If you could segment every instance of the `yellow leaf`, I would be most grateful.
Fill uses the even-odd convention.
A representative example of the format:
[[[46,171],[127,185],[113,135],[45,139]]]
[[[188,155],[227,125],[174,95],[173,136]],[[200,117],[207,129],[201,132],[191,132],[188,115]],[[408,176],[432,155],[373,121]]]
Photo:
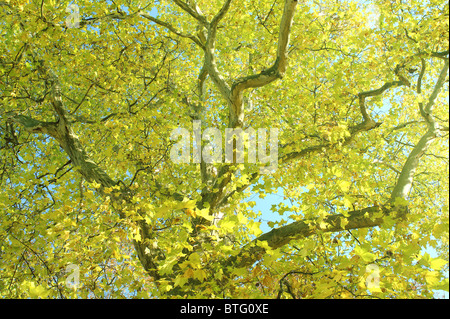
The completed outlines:
[[[184,209],[182,208],[194,210],[196,207],[196,201],[194,200],[190,200],[184,199],[184,201],[178,205],[177,209]]]
[[[210,215],[209,213],[209,209],[204,209],[200,210],[196,210],[196,214],[199,216],[204,218],[209,221],[213,221],[214,220],[214,216]]]
[[[340,227],[341,225],[342,229],[345,229],[345,227],[349,222],[347,218],[341,218],[340,223]]]
[[[50,293],[50,291],[45,288],[41,285],[36,286],[34,282],[28,281],[26,281],[22,283],[23,288],[27,290],[31,298],[47,298],[47,297]]]
[[[368,287],[369,291],[374,292],[382,292],[381,288],[376,286],[372,287]]]
[[[323,230],[327,228],[328,225],[329,224],[323,221],[322,220],[319,224],[319,228]]]
[[[237,215],[238,220],[239,224],[246,224],[248,220],[243,214],[242,212],[239,212]]]
[[[345,197],[344,196],[343,202],[345,207],[349,208],[353,208],[352,202],[349,198]]]
[[[439,258],[435,259],[433,259],[430,263],[430,267],[434,270],[440,270],[443,266],[447,264],[447,261],[443,259]]]
[[[183,275],[184,277],[188,279],[193,277],[194,276],[194,272],[192,268],[188,268]]]
[[[437,284],[439,283],[439,276],[438,272],[434,271],[431,271],[426,273],[425,278],[427,283],[430,287],[431,288]]]
[[[220,280],[223,278],[223,271],[224,270],[220,269],[215,273],[214,277],[215,279]]]
[[[186,209],[185,212],[187,216],[195,218],[197,215],[195,211],[191,209]]]
[[[91,183],[91,186],[97,189],[98,188],[100,188],[101,184],[94,181],[94,182]]]
[[[132,238],[138,242],[140,242],[142,239],[139,229],[137,229],[133,232],[132,237]]]
[[[250,233],[254,234],[255,236],[259,236],[262,232],[260,228],[260,224],[262,223],[251,221],[250,220],[249,227]]]
[[[201,259],[198,253],[192,253],[189,258],[189,260],[191,264],[191,266],[195,268],[199,268],[201,265]]]
[[[338,185],[342,192],[346,192],[350,189],[351,183],[347,181],[342,181],[338,182]]]

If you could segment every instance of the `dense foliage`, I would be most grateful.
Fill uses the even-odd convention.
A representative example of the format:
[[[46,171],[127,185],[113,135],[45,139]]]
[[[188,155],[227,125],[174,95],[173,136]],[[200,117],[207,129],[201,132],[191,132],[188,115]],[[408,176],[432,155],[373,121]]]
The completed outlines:
[[[436,290],[448,290],[449,207],[448,114],[448,2],[440,0],[418,1],[395,0],[355,1],[240,0],[156,1],[124,0],[106,1],[0,0],[0,297],[7,298],[45,297],[50,298],[159,298],[187,296],[201,298],[432,298]],[[205,128],[278,129],[278,168],[262,175],[260,163],[175,163],[170,156],[174,142],[170,133],[178,127],[193,131],[193,121],[200,121]],[[282,192],[285,200],[261,212],[252,208],[268,194]],[[283,219],[266,221],[270,213]],[[273,230],[262,233],[262,222]]]

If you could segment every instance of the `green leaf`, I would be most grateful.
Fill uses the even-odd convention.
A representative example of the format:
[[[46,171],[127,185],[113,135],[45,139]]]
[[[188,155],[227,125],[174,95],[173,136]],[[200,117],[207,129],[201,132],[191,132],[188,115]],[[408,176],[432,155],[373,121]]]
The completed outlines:
[[[174,281],[174,287],[180,286],[181,287],[183,286],[188,282],[189,278],[187,278],[181,275],[180,275],[176,277]]]
[[[194,271],[194,278],[200,280],[198,281],[202,282],[207,278],[207,274],[205,270],[201,269],[199,269]]]

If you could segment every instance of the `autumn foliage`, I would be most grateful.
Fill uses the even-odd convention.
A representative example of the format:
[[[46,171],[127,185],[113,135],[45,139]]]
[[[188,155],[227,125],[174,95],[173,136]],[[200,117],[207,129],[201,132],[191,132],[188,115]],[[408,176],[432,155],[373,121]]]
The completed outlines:
[[[2,0],[0,10],[0,298],[430,298],[448,290],[449,205],[448,112],[448,23],[449,7],[447,1],[378,1],[214,0],[108,1]],[[269,174],[260,173],[261,163],[174,163],[170,157],[173,129],[192,129],[193,121],[201,121],[203,128],[278,128],[278,168]],[[283,194],[278,204],[262,206],[269,194]]]

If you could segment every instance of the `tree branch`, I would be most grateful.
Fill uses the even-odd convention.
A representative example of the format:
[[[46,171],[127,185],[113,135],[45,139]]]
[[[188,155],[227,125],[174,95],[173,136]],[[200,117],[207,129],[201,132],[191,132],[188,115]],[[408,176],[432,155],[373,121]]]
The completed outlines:
[[[193,7],[186,3],[180,0],[174,0],[175,4],[190,15],[203,24],[206,24],[207,22],[205,17],[200,11],[197,5],[195,4]]]
[[[419,164],[419,161],[422,156],[428,149],[431,144],[437,136],[440,127],[434,120],[431,115],[431,110],[435,100],[445,81],[447,75],[449,63],[448,60],[445,60],[444,66],[435,85],[434,89],[429,98],[427,105],[423,109],[421,106],[421,113],[425,114],[424,118],[427,122],[428,126],[428,130],[414,147],[406,160],[396,184],[391,194],[390,201],[394,203],[397,198],[407,199],[407,198],[412,186],[415,172]]]
[[[20,125],[29,133],[41,133],[51,135],[56,134],[57,122],[46,122],[37,120],[32,118],[28,116],[20,115],[13,113],[9,113],[8,120]]]
[[[342,145],[346,145],[354,139],[358,133],[371,130],[378,127],[383,123],[378,123],[374,121],[368,113],[366,107],[365,100],[367,97],[371,97],[380,95],[389,89],[398,86],[405,85],[402,81],[386,82],[384,85],[377,89],[362,92],[358,94],[360,111],[363,117],[363,122],[352,127],[349,127],[350,136],[346,137],[344,141],[340,141]],[[339,143],[325,143],[309,147],[306,148],[300,151],[294,151],[287,154],[281,157],[281,162],[286,162],[294,160],[304,156],[318,152],[324,149],[332,147]]]
[[[257,75],[253,75],[237,81],[230,88],[220,75],[215,62],[215,58],[214,54],[218,23],[225,15],[229,9],[232,0],[227,0],[216,16],[213,19],[208,28],[208,35],[205,54],[205,65],[207,70],[213,81],[217,86],[228,103],[230,112],[230,119],[229,128],[241,127],[244,119],[243,100],[243,92],[246,88],[261,86],[265,85],[283,76],[287,67],[287,50],[289,39],[290,31],[297,1],[291,0],[286,0],[283,15],[281,21],[277,58],[274,65],[268,70],[264,71]],[[218,177],[224,179],[216,186],[217,192],[211,195],[206,196],[206,199],[215,205],[221,205],[226,201],[224,191],[226,186],[231,180],[232,173],[229,165],[225,165],[220,171]],[[258,85],[254,86],[257,82]]]
[[[276,249],[285,245],[294,240],[302,239],[318,233],[335,232],[347,230],[379,226],[384,222],[387,217],[398,219],[402,218],[406,215],[407,209],[403,208],[386,206],[375,206],[359,210],[351,211],[346,214],[329,215],[322,220],[319,218],[294,222],[285,226],[273,229],[257,238],[243,247],[239,253],[235,256],[231,257],[225,262],[225,266],[231,266],[234,268],[246,267],[250,266],[255,262],[261,259],[266,252],[266,249],[257,243],[262,242],[266,242],[271,249]]]
[[[295,0],[286,0],[285,3],[283,15],[280,24],[277,52],[277,56],[273,65],[269,68],[257,74],[252,75],[236,80],[233,84],[231,90],[231,113],[230,124],[232,128],[242,126],[244,114],[243,103],[243,93],[246,89],[262,87],[278,79],[282,79],[287,69],[288,57],[288,47],[292,24],[296,6],[299,2]]]
[[[224,98],[229,102],[231,90],[229,86],[220,74],[218,70],[215,58],[215,47],[217,34],[217,30],[218,24],[228,10],[231,2],[231,0],[228,0],[213,20],[214,23],[210,23],[207,27],[208,33],[206,42],[205,59],[204,65],[209,74],[211,78],[218,88]]]
[[[233,100],[243,91],[249,88],[257,88],[268,84],[278,79],[282,78],[287,68],[288,54],[288,49],[291,28],[296,6],[299,1],[291,0],[286,0],[285,3],[283,15],[281,20],[280,27],[276,59],[273,65],[269,68],[255,75],[251,75],[237,80],[232,86]]]
[[[217,29],[218,24],[224,17],[228,11],[230,7],[231,3],[232,0],[226,0],[226,1],[220,10],[214,18],[212,19],[211,24],[211,28],[213,28]]]
[[[157,24],[163,27],[164,27],[173,33],[181,37],[190,39],[191,40],[195,43],[203,50],[205,50],[205,47],[196,36],[180,32],[174,27],[170,24],[166,22],[160,20],[149,15],[144,13],[140,13],[140,16]]]
[[[362,115],[365,121],[372,121],[371,117],[368,115],[365,104],[365,99],[368,97],[372,97],[377,96],[382,94],[387,90],[393,87],[404,85],[404,82],[400,81],[396,81],[392,82],[389,82],[385,83],[382,87],[373,90],[362,92],[358,94],[360,109]]]
[[[42,64],[42,68],[52,86],[52,101],[53,107],[59,118],[57,122],[43,122],[24,115],[9,114],[9,120],[21,125],[30,133],[42,133],[47,134],[55,139],[68,155],[72,163],[78,170],[85,180],[89,182],[95,181],[101,185],[99,191],[102,196],[105,196],[104,188],[110,188],[119,184],[114,181],[106,172],[89,157],[78,138],[73,132],[70,121],[67,120],[67,112],[65,111],[61,97],[61,90],[59,81],[56,75]],[[145,253],[148,251],[158,254],[158,249],[149,249],[149,241],[151,238],[151,234],[148,224],[143,220],[137,221],[140,230],[142,241],[133,240],[133,244],[140,260],[145,270],[153,277],[159,278],[159,276],[153,255]],[[135,206],[131,200],[131,190],[122,183],[118,190],[114,189],[109,196],[114,203],[118,205],[117,209],[121,218],[126,218],[123,208],[123,204]],[[144,213],[139,209],[139,214]]]
[[[265,241],[272,250],[287,244],[293,240],[301,239],[322,232],[331,232],[379,226],[384,222],[386,217],[390,217],[395,220],[406,216],[408,207],[395,205],[395,200],[399,198],[406,199],[411,187],[415,171],[419,163],[419,159],[436,137],[437,126],[430,124],[428,130],[411,152],[400,174],[389,200],[385,206],[376,206],[350,212],[345,214],[330,215],[324,218],[316,218],[302,221],[298,221],[282,227],[274,229],[260,236],[242,248],[239,254],[228,259],[225,264],[226,266],[241,267],[246,267],[251,265],[266,253],[266,249],[256,243]],[[286,161],[319,151],[324,147],[329,147],[333,145],[329,143],[312,147],[285,155],[281,160]],[[380,89],[363,92],[358,95],[363,101],[367,97],[381,94],[391,87],[406,84],[400,81],[385,83]],[[449,63],[446,61],[429,101],[434,101],[445,80]],[[368,114],[363,114],[365,121],[354,128],[352,133],[346,142],[352,139],[362,129],[372,129],[374,125]]]

